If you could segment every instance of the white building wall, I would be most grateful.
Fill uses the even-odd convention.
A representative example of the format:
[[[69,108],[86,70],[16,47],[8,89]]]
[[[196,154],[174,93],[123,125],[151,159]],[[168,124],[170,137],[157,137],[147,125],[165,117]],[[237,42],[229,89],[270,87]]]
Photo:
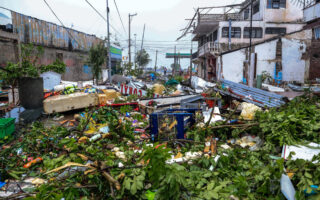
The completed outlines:
[[[246,59],[245,53],[245,49],[242,49],[237,51],[226,54],[222,56],[222,78],[228,80],[235,82],[242,82],[243,78],[243,69],[244,63]]]
[[[306,30],[293,34],[284,36],[281,40],[282,42],[282,67],[283,81],[289,82],[294,81],[303,83],[308,77],[306,75],[309,69],[309,61],[304,59],[303,57],[307,52],[306,50],[311,41],[311,30]],[[241,82],[243,78],[244,62],[246,57],[245,54],[245,49],[241,49],[236,51],[225,54],[221,56],[222,61],[221,65],[223,78],[235,82]],[[271,41],[260,44],[254,46],[254,51],[257,55],[257,59],[256,72],[257,75],[262,74],[263,70],[267,72],[274,78],[275,67],[276,61],[276,48],[278,39],[276,39]]]
[[[316,4],[304,9],[304,21],[308,22],[318,18],[320,18],[320,3],[318,3]]]
[[[306,52],[306,44],[303,42],[298,41],[300,40],[292,40],[284,38],[282,40],[283,47],[282,45],[282,58],[283,76],[283,80],[286,81],[297,81],[303,83],[305,79],[304,75],[305,75],[306,64],[305,60],[302,59],[302,54]]]
[[[253,21],[253,27],[261,27],[263,30],[263,37],[261,38],[253,38],[252,41],[254,43],[268,39],[269,39],[278,35],[274,34],[265,34],[265,29],[269,27],[277,27],[281,28],[284,27],[287,29],[287,33],[290,33],[302,30],[305,24],[302,23],[294,24],[289,23],[285,24],[271,23],[267,23],[263,21]],[[233,22],[232,23],[232,27],[240,27],[241,29],[241,38],[231,38],[231,42],[234,43],[249,43],[250,39],[248,38],[244,38],[244,28],[246,27],[250,27],[250,21],[235,21]],[[222,37],[222,28],[224,27],[228,27],[230,22],[224,21],[221,22],[219,22],[219,27],[218,42],[221,43],[228,43],[229,39],[227,38]]]
[[[267,8],[267,1],[269,0],[260,0],[265,2],[264,3],[263,9],[264,7],[264,21],[269,22],[287,22],[302,21],[303,17],[303,13],[302,8],[299,3],[296,3],[296,1],[288,0],[286,0],[286,8],[282,8],[276,9]]]
[[[276,48],[277,40],[275,40],[255,46],[255,53],[257,53],[257,65],[256,74],[258,75],[263,74],[261,73],[265,71],[268,72],[272,77],[274,76],[275,62],[276,52]]]

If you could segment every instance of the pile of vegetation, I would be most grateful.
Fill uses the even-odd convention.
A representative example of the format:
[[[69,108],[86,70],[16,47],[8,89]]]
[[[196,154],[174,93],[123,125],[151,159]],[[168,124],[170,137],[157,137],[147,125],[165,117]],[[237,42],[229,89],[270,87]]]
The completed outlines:
[[[41,123],[35,123],[21,132],[21,137],[0,153],[1,163],[0,172],[4,179],[15,179],[22,180],[26,177],[39,177],[49,181],[25,195],[30,199],[166,199],[285,199],[280,189],[280,179],[282,174],[288,172],[293,173],[292,182],[296,190],[296,199],[308,199],[320,197],[316,196],[307,197],[304,191],[311,192],[311,185],[320,185],[320,156],[315,156],[311,162],[299,159],[287,161],[280,157],[281,145],[286,144],[302,144],[319,141],[319,99],[315,97],[298,98],[282,108],[274,109],[256,114],[256,119],[244,128],[239,126],[224,126],[223,121],[218,125],[224,128],[217,129],[212,126],[198,126],[191,129],[188,134],[192,141],[177,141],[173,140],[160,144],[151,144],[146,140],[142,140],[135,134],[131,123],[123,119],[123,114],[127,112],[129,108],[125,108],[118,112],[109,108],[103,107],[93,112],[88,112],[76,129],[68,130],[62,127],[44,128]],[[239,138],[247,134],[260,136],[264,143],[260,148],[254,151],[229,143],[230,149],[220,147],[232,138]],[[84,137],[84,130],[93,124],[105,124],[109,124],[110,134],[106,137],[96,141],[88,141],[79,144],[79,138]],[[62,171],[50,173],[47,172],[62,166],[69,162],[85,165],[91,162],[91,172],[77,171],[62,179],[58,178]],[[217,155],[202,154],[206,139],[213,136],[219,138],[217,151]],[[185,155],[191,152],[201,152],[202,156],[198,156],[191,160],[174,163],[167,162],[172,156]],[[43,157],[43,162],[34,165],[27,169],[23,167],[25,157]],[[18,148],[22,148],[22,155],[17,153]],[[119,156],[118,152],[123,152],[124,156]],[[141,117],[137,120],[144,121]]]

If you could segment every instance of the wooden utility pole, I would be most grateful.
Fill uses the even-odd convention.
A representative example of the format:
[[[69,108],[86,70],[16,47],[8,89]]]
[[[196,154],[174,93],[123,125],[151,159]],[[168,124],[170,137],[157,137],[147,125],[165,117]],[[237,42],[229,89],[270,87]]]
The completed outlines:
[[[139,61],[139,68],[141,68],[140,63],[141,65],[141,61],[143,46],[144,39],[145,27],[145,23],[144,25],[142,39],[141,47]]]
[[[156,54],[155,65],[155,73],[157,70],[157,60],[158,50],[156,50]]]
[[[111,85],[112,80],[111,79],[111,52],[110,37],[110,30],[109,15],[109,11],[108,0],[106,0],[107,12],[107,22],[108,38],[108,63],[107,61],[108,65],[107,63],[108,71],[108,76],[109,82]]]

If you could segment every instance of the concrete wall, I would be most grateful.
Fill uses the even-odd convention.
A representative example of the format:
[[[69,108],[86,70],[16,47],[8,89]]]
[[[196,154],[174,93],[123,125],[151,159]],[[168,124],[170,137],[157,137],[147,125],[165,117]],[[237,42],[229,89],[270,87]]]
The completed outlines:
[[[282,65],[283,81],[289,82],[293,81],[302,82],[302,83],[309,78],[308,75],[309,67],[310,63],[308,53],[308,48],[311,44],[311,30],[306,30],[301,32],[294,34],[282,37],[281,39],[282,43],[282,59],[281,61]],[[218,66],[221,64],[223,78],[232,81],[237,82],[241,82],[243,78],[244,65],[243,64],[245,60],[246,56],[246,49],[241,49],[236,51],[225,54],[221,56],[222,63],[217,62]],[[268,72],[274,79],[274,73],[276,61],[276,53],[277,39],[271,41],[259,44],[254,46],[254,51],[257,55],[256,75],[259,75],[264,71]],[[298,38],[304,36],[303,40]]]
[[[272,41],[255,46],[255,51],[257,54],[257,68],[256,73],[259,74],[263,74],[261,73],[265,71],[268,72],[273,77],[275,66],[276,48],[277,40],[274,40]]]
[[[300,5],[295,2],[297,1],[287,0],[286,1],[286,8],[275,9],[271,9],[267,8],[267,1],[269,0],[260,0],[264,2],[264,7],[263,5],[264,11],[263,12],[264,17],[264,21],[269,22],[285,22],[302,21],[303,17],[303,14],[302,7],[298,6]]]
[[[86,63],[86,61],[88,58],[88,54],[83,52],[74,52],[62,50],[51,48],[46,48],[45,47],[43,56],[40,59],[41,64],[46,65],[47,65],[54,62],[59,54],[63,56],[63,61],[66,65],[66,71],[62,76],[62,80],[73,81],[83,81],[92,80],[92,76],[91,69]]]
[[[235,82],[242,82],[243,78],[243,71],[244,61],[246,60],[245,49],[241,49],[241,50],[236,51],[226,54],[225,53],[222,57],[222,78],[228,80]],[[219,67],[219,62],[218,65]]]
[[[7,62],[11,62],[15,63],[18,62],[19,58],[18,57],[18,48],[17,44],[16,44],[11,41],[7,40],[2,40],[0,37],[0,65],[1,67],[5,67],[7,63]]]
[[[83,52],[79,52],[69,51],[52,48],[44,47],[44,54],[39,60],[41,64],[46,65],[53,63],[56,59],[58,54],[62,55],[63,61],[67,66],[66,73],[62,77],[63,80],[72,81],[83,81],[92,80],[92,75],[91,70],[89,66],[87,66],[86,61],[88,57],[88,53]],[[7,62],[14,62],[14,63],[18,62],[18,45],[11,40],[7,40],[0,37],[0,65],[5,67]]]
[[[305,9],[304,10],[304,21],[308,22],[314,20],[318,18],[320,18],[320,2],[316,4],[309,7]]]

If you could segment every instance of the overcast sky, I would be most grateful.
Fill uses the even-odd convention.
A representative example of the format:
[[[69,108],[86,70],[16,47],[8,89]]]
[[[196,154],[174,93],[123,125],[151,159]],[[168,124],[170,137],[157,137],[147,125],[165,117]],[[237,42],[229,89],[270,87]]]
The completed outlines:
[[[134,53],[134,34],[137,34],[137,46],[140,50],[143,29],[143,25],[146,24],[145,41],[145,48],[149,53],[152,60],[148,67],[153,67],[155,62],[155,51],[159,50],[158,59],[158,66],[170,66],[174,59],[165,59],[165,52],[174,52],[174,44],[177,44],[177,51],[189,53],[191,46],[191,34],[183,38],[178,43],[174,42],[181,33],[181,29],[185,28],[187,23],[186,18],[190,18],[194,15],[195,9],[199,7],[232,4],[242,0],[116,0],[124,26],[123,28],[115,6],[114,0],[109,0],[109,4],[111,17],[111,24],[114,28],[111,31],[113,41],[118,40],[124,50],[123,54],[127,56],[128,44],[128,13],[137,13],[138,15],[133,18],[131,32],[131,36],[133,40],[132,52]],[[107,27],[105,21],[87,4],[85,0],[47,0],[55,12],[62,21],[65,26],[87,33],[96,35],[99,37],[103,37],[107,35]],[[61,25],[45,4],[43,0],[0,0],[0,6],[11,9],[20,13],[55,23]],[[106,15],[106,0],[87,0],[104,15]],[[183,68],[188,67],[190,61],[186,60],[181,62]],[[194,49],[196,51],[196,43],[193,43]]]

